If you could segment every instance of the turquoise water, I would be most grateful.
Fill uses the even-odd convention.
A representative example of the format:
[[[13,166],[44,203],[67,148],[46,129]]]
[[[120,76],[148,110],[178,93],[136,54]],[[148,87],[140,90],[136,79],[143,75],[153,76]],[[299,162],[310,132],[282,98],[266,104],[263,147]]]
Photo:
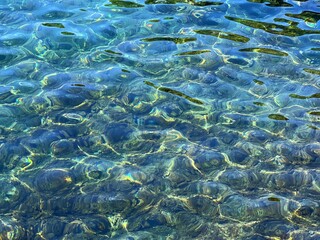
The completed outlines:
[[[0,239],[168,239],[237,239],[250,240],[277,239],[320,239],[320,2],[316,0],[285,1],[277,0],[182,1],[168,0],[107,1],[95,0],[1,0],[0,8]]]

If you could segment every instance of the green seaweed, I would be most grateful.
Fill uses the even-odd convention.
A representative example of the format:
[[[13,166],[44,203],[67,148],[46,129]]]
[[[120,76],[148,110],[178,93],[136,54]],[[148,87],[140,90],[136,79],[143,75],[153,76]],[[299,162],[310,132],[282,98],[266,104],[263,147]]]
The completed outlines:
[[[187,3],[187,1],[183,1],[179,0],[180,1],[172,0],[160,0],[162,1],[156,0],[146,0],[145,3],[146,4],[170,4],[183,3]]]
[[[320,93],[316,93],[311,95],[310,94],[309,98],[320,98]]]
[[[249,2],[260,3],[264,3],[268,2],[267,6],[274,7],[290,7],[294,6],[290,4],[286,2],[285,2],[282,0],[248,0]]]
[[[307,22],[313,23],[317,23],[320,19],[320,13],[309,11],[303,11],[302,13],[298,14],[287,13],[284,15],[291,17],[301,19]]]
[[[75,83],[73,84],[72,85],[72,86],[83,87],[85,87],[85,85],[80,83]]]
[[[172,4],[183,3],[196,6],[212,6],[210,5],[218,6],[224,4],[220,2],[203,1],[187,0],[160,0],[162,1],[156,0],[146,0],[145,3],[146,4]]]
[[[310,115],[320,116],[320,112],[309,112]]]
[[[308,97],[299,95],[297,94],[290,94],[289,97],[299,99],[308,99]]]
[[[192,41],[196,41],[197,39],[193,37],[169,37],[163,36],[165,37],[161,37],[145,38],[141,40],[146,42],[163,41],[171,41],[177,44],[181,44]]]
[[[65,28],[63,24],[61,23],[42,23],[43,26],[50,27],[61,28]]]
[[[191,55],[196,55],[208,52],[212,52],[209,50],[195,50],[197,51],[192,51],[184,52],[176,54],[176,55],[180,56]]]
[[[166,87],[159,87],[154,84],[153,83],[148,81],[144,81],[144,83],[160,91],[166,92],[186,99],[191,102],[198,104],[203,105],[203,102],[197,99],[191,97],[183,93],[176,90],[171,89]]]
[[[208,35],[220,38],[231,40],[233,41],[245,43],[249,41],[251,39],[237,34],[226,32],[221,31],[217,30],[209,30],[205,29],[203,30],[195,30],[193,31],[199,34]]]
[[[191,1],[191,3],[189,4],[196,6],[218,6],[224,4],[220,2],[202,1],[197,1],[199,2],[195,1]]]
[[[279,21],[285,22],[289,23],[289,26],[280,25],[280,24],[261,22],[252,20],[233,17],[229,16],[225,16],[225,18],[231,21],[234,21],[239,23],[256,29],[260,29],[273,34],[289,36],[293,37],[300,36],[308,34],[320,34],[320,30],[304,30],[299,28],[298,25],[300,23],[284,19],[276,19]]]
[[[105,4],[105,6],[113,6],[129,8],[139,8],[144,7],[144,5],[137,3],[129,1],[115,0],[108,0],[112,3],[110,4]]]
[[[252,103],[258,106],[264,106],[265,104],[261,102],[254,102]]]
[[[280,114],[271,114],[267,117],[274,120],[281,120],[283,121],[290,120],[284,116]]]
[[[105,52],[112,54],[118,55],[122,55],[122,53],[117,52],[110,50],[105,50]]]
[[[252,80],[257,84],[260,85],[264,85],[264,82],[256,79]]]
[[[320,75],[320,70],[305,68],[303,70],[308,73],[315,74],[316,75]]]
[[[148,20],[148,22],[160,22],[160,20],[158,19],[152,19]]]
[[[268,200],[271,201],[276,202],[280,202],[280,199],[276,197],[269,197]]]
[[[290,94],[289,97],[299,99],[305,99],[316,98],[320,98],[320,93],[317,93],[313,94],[309,96],[303,96],[296,94]]]
[[[69,36],[76,35],[74,33],[65,31],[60,33],[63,35],[67,35]]]
[[[238,51],[245,52],[255,52],[268,54],[280,56],[287,56],[289,55],[285,52],[280,51],[272,49],[264,48],[243,48],[245,49],[241,49]]]

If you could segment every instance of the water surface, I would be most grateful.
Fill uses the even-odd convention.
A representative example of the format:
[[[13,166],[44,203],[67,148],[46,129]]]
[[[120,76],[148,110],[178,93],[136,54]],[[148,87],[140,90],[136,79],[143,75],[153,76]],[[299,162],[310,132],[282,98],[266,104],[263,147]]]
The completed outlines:
[[[293,1],[235,0],[224,1],[142,0],[131,1],[71,0],[58,1],[2,0],[0,6],[0,180],[0,239],[230,239],[320,239],[320,55],[320,2],[316,0]]]

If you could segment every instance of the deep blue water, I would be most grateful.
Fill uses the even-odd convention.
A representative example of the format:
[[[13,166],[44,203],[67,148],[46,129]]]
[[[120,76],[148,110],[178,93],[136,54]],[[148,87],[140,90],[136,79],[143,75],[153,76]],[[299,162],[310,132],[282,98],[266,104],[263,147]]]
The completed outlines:
[[[0,239],[62,239],[66,240],[91,239],[213,239],[217,240],[232,239],[254,240],[273,239],[320,239],[320,1],[316,0],[229,0],[225,1],[167,0],[105,1],[93,0],[0,0]]]

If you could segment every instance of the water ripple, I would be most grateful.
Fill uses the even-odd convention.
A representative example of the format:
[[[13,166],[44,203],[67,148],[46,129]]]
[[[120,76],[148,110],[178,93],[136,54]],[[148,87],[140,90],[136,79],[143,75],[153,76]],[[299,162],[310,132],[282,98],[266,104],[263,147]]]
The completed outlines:
[[[320,196],[320,71],[319,2],[315,0],[286,1],[244,0],[215,1],[181,0],[77,0],[54,1],[50,0],[3,0],[0,4],[0,181],[0,239],[220,239],[319,239]]]

